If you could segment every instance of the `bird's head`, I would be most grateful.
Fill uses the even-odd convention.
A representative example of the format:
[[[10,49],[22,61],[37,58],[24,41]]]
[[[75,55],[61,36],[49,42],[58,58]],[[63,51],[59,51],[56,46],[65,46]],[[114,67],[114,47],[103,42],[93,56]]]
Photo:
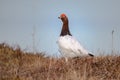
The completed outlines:
[[[61,19],[63,23],[64,23],[68,22],[68,18],[67,18],[66,14],[63,13],[60,15],[61,16],[57,18]]]

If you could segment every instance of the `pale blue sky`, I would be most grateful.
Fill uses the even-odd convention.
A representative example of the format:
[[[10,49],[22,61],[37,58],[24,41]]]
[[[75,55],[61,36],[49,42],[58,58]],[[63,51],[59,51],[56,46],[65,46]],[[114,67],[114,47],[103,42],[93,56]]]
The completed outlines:
[[[116,51],[120,51],[120,0],[0,0],[0,42],[4,42],[8,43],[11,45],[19,44],[22,49],[27,49],[28,51],[32,51],[32,47],[33,45],[32,38],[33,28],[35,25],[35,46],[37,50],[38,51],[47,52],[45,53],[52,54],[57,54],[58,52],[58,48],[56,42],[59,36],[61,29],[62,24],[58,17],[61,13],[66,13],[69,19],[69,24],[72,35],[78,39],[85,48],[95,53],[99,50],[107,52],[111,52],[111,37],[111,32],[113,29],[115,30],[114,35],[114,47]]]

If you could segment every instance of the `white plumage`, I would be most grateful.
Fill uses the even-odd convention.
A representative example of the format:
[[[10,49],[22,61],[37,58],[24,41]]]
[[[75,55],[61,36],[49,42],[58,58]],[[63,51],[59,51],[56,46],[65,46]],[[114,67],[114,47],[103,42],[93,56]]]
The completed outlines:
[[[59,51],[61,52],[64,57],[71,57],[84,56],[88,55],[88,53],[81,45],[74,37],[67,35],[63,36],[60,36],[58,40]]]

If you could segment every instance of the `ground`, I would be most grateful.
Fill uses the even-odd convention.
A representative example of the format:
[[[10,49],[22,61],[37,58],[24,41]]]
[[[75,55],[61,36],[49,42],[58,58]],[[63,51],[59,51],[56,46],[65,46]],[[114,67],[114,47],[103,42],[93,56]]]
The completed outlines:
[[[105,56],[90,57],[86,57],[78,58],[68,59],[68,63],[67,61],[66,63],[64,58],[60,58],[58,59],[56,58],[44,57],[44,53],[41,52],[41,53],[34,54],[29,52],[25,52],[20,49],[20,47],[13,48],[8,45],[4,43],[1,43],[0,46],[0,80],[120,80],[120,56],[118,55],[113,55],[113,54]]]

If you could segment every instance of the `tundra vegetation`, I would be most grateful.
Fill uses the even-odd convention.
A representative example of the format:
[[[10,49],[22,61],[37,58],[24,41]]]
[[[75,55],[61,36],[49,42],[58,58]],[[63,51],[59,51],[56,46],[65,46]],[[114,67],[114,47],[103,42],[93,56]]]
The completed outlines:
[[[60,59],[48,57],[43,57],[46,56],[42,52],[34,54],[31,52],[25,52],[20,49],[20,47],[16,47],[14,48],[5,43],[1,43],[0,46],[0,80],[120,80],[120,55],[112,55],[114,54],[103,56],[98,56],[91,58],[93,57],[88,57],[76,58],[68,59],[68,63],[67,61],[66,63],[64,58],[58,58]]]

